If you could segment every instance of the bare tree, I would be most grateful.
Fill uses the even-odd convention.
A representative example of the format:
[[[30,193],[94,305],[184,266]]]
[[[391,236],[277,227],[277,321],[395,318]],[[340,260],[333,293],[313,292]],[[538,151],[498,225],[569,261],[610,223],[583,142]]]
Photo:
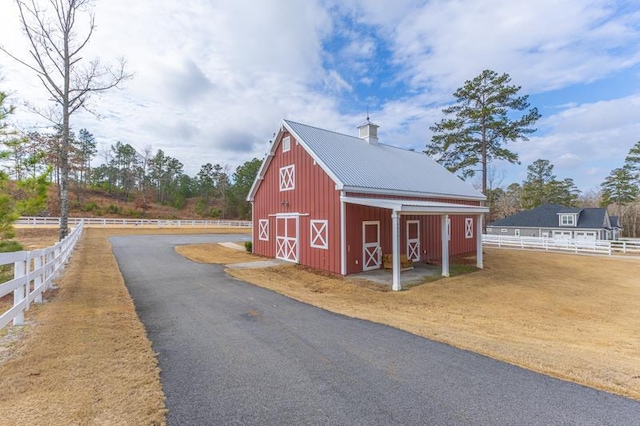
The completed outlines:
[[[122,58],[115,67],[103,66],[98,59],[87,61],[80,54],[89,42],[95,28],[95,17],[92,11],[92,0],[16,0],[21,25],[30,45],[28,58],[22,58],[0,46],[0,50],[25,66],[35,72],[54,104],[54,108],[39,112],[42,116],[61,128],[60,171],[60,197],[61,203],[60,240],[68,234],[69,202],[68,198],[69,180],[70,123],[70,116],[81,108],[87,108],[87,100],[92,93],[105,91],[111,89],[130,77],[125,71],[125,62]],[[86,16],[89,21],[83,36],[77,33],[76,28],[82,15]]]

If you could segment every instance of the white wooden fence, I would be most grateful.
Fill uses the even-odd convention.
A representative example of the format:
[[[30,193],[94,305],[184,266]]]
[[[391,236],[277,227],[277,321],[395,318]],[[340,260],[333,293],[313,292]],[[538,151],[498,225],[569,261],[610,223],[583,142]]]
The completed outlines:
[[[63,240],[48,248],[31,251],[23,251],[8,253],[0,253],[0,265],[14,265],[14,278],[0,285],[0,298],[13,292],[13,306],[5,312],[0,314],[0,330],[12,320],[14,325],[24,324],[24,313],[33,302],[42,303],[42,293],[52,286],[52,282],[60,273],[64,267],[83,231],[83,224],[81,220],[70,234]]]
[[[109,218],[68,218],[68,222],[69,226],[73,226],[83,221],[85,227],[98,226],[131,226],[135,227],[139,226],[162,227],[220,227],[243,228],[251,228],[251,221],[225,220],[169,220],[147,219],[131,219]],[[60,222],[60,217],[21,217],[15,223],[16,225],[27,226],[58,226]]]
[[[610,255],[623,253],[634,254],[640,254],[640,241],[614,240],[616,241],[604,240],[583,240],[552,238],[530,237],[521,237],[483,234],[483,245],[488,246],[511,248],[556,251]]]

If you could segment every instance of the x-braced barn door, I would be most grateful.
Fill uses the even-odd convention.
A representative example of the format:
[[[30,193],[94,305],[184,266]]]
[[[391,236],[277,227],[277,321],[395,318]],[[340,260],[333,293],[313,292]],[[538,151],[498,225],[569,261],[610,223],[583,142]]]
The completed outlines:
[[[419,221],[417,220],[408,220],[406,224],[407,258],[411,260],[416,262],[420,260],[420,244]]]
[[[298,215],[294,216],[276,216],[276,258],[294,262],[298,262]]]
[[[380,236],[380,221],[363,221],[363,271],[371,270],[380,268],[382,256],[381,257]]]

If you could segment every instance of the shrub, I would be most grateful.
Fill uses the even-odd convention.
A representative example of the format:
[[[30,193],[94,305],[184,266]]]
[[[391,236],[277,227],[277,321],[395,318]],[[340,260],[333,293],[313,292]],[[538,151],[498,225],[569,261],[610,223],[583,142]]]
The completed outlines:
[[[110,204],[106,209],[106,213],[111,214],[118,214],[120,213],[120,209],[119,207],[112,204]]]
[[[7,252],[12,252],[19,251],[23,250],[23,246],[18,242],[13,240],[7,240],[5,241],[0,241],[0,252],[4,253]]]
[[[247,252],[252,253],[252,242],[250,241],[246,241],[244,244],[245,248]]]
[[[126,216],[133,218],[142,218],[144,217],[144,213],[140,211],[136,211],[132,209],[128,209],[126,213]]]
[[[92,201],[87,203],[82,207],[82,211],[87,212],[91,212],[99,209],[99,206],[94,202]]]

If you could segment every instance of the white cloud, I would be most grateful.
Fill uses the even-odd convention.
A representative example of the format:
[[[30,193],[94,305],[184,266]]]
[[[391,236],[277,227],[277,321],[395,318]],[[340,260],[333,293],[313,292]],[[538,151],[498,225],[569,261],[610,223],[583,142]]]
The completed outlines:
[[[394,47],[394,60],[406,70],[399,78],[406,79],[414,88],[435,90],[443,96],[448,95],[463,82],[487,68],[509,73],[529,91],[549,90],[578,82],[588,82],[639,63],[640,55],[633,47],[640,39],[639,16],[637,10],[630,13],[616,13],[617,2],[601,0],[541,0],[533,2],[507,2],[500,0],[472,0],[450,1],[435,0],[417,6],[414,2],[389,3],[370,7],[369,2],[359,2],[360,8],[353,7],[361,14],[361,20],[379,25]]]
[[[135,78],[123,86],[91,101],[103,120],[84,113],[75,116],[74,129],[88,128],[104,146],[119,140],[140,148],[148,144],[181,160],[191,175],[205,162],[238,164],[267,152],[268,140],[284,117],[351,134],[364,119],[364,110],[356,114],[344,113],[355,109],[348,101],[378,105],[370,116],[380,126],[381,141],[422,150],[431,136],[429,127],[441,118],[441,108],[461,84],[486,68],[512,74],[514,84],[523,85],[523,93],[537,93],[604,78],[640,64],[640,54],[635,48],[640,41],[638,8],[631,5],[621,14],[618,2],[601,0],[541,0],[534,2],[508,2],[496,0],[423,1],[415,0],[259,1],[190,0],[169,2],[110,0],[96,3],[97,30],[86,53],[110,61],[124,55]],[[513,176],[522,177],[524,166],[538,158],[550,158],[559,177],[575,177],[579,185],[593,186],[623,159],[631,145],[638,139],[640,94],[630,87],[625,98],[583,104],[571,98],[561,99],[556,111],[539,122],[540,131],[529,141],[512,145],[524,164]],[[35,103],[46,103],[46,95],[34,75],[0,55],[0,73],[6,76],[0,87]],[[6,46],[22,52],[26,48],[17,23],[14,3],[4,5],[0,20]],[[391,64],[399,73],[385,76],[385,86],[368,70],[379,69],[380,39],[392,50]],[[356,86],[395,88],[394,83],[408,86],[408,90],[383,95],[369,92],[361,96]],[[337,31],[345,41],[337,51],[326,51],[323,43]],[[35,123],[35,118],[23,112],[16,118],[24,125]]]
[[[532,137],[530,142],[513,145],[519,151],[522,164],[529,164],[539,158],[549,159],[556,167],[555,171],[559,177],[573,177],[581,188],[590,188],[598,186],[611,169],[621,166],[629,150],[640,137],[640,94],[619,99],[578,105],[566,109],[541,121],[540,128],[543,135]]]

